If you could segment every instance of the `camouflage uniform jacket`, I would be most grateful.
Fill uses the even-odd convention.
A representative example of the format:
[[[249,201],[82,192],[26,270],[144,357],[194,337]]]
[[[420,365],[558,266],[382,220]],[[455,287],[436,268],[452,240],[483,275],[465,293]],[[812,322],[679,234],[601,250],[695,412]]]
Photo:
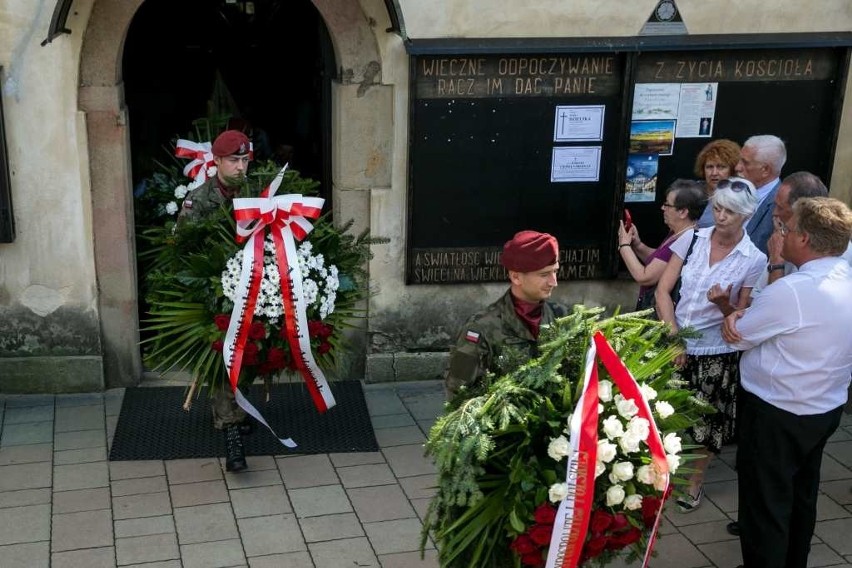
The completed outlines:
[[[206,217],[223,206],[229,205],[232,200],[231,196],[226,198],[218,178],[214,177],[207,180],[201,185],[194,189],[186,196],[177,220],[186,219],[192,221],[197,221]]]
[[[449,399],[454,397],[460,387],[464,385],[470,386],[479,382],[486,372],[490,371],[499,374],[498,359],[505,348],[512,348],[526,354],[531,358],[537,355],[537,341],[521,319],[516,314],[510,291],[507,291],[502,297],[480,312],[472,316],[463,326],[450,355],[449,365],[445,377],[445,383]],[[541,326],[549,324],[555,319],[567,315],[567,308],[557,303],[545,301],[542,310]]]

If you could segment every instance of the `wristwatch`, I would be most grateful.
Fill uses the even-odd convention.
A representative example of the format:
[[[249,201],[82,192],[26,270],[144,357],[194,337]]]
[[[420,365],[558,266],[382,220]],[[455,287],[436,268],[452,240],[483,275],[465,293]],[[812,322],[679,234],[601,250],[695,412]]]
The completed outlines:
[[[767,272],[771,273],[772,272],[776,270],[784,270],[786,266],[782,263],[783,264],[768,264],[767,267]]]

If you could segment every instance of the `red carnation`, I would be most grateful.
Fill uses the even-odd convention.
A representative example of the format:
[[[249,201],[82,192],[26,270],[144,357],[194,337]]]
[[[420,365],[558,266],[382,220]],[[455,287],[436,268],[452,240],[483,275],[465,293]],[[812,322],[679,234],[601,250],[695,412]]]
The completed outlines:
[[[550,543],[553,528],[552,524],[548,525],[535,525],[528,530],[528,533],[532,541],[539,546],[544,546]]]
[[[586,542],[582,552],[582,557],[585,559],[593,558],[599,555],[603,552],[607,545],[608,537],[601,535],[595,536]]]
[[[522,534],[515,538],[515,540],[511,543],[510,548],[515,551],[518,555],[522,556],[537,551],[538,548],[528,534]]]
[[[267,359],[269,364],[272,366],[272,370],[279,370],[284,368],[286,364],[286,353],[283,349],[276,347],[272,347],[269,351]]]
[[[600,535],[611,526],[613,520],[613,516],[605,511],[599,510],[595,510],[592,514],[590,522],[590,530],[593,535]]]
[[[227,331],[230,321],[230,314],[219,314],[214,316],[214,322],[217,328],[221,331]]]
[[[249,339],[256,340],[260,340],[266,338],[266,328],[262,322],[255,321],[251,325],[249,329],[248,334]]]
[[[325,341],[323,341],[319,346],[317,350],[318,354],[324,354],[330,351],[332,347],[332,346],[329,342]]]
[[[217,341],[213,341],[211,345],[211,349],[218,352],[222,352],[223,350],[224,344],[222,340],[215,340]]]
[[[522,564],[526,566],[540,567],[545,565],[545,562],[541,552],[540,551],[537,551],[522,555],[520,559]]]
[[[243,363],[247,365],[254,365],[258,363],[258,354],[259,348],[255,343],[251,342],[247,342],[244,349]]]
[[[548,524],[552,525],[555,521],[557,509],[546,503],[544,503],[535,509],[534,515],[535,521],[540,524]]]

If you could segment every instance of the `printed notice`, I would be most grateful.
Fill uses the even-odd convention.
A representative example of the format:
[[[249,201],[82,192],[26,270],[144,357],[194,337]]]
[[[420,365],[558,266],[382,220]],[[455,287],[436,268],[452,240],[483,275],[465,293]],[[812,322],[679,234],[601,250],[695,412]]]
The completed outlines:
[[[708,138],[712,136],[718,85],[718,83],[685,83],[680,86],[680,102],[677,119],[676,138]]]
[[[572,106],[558,105],[556,108],[554,126],[554,142],[584,141],[601,141],[603,137],[603,130],[605,105],[592,105]]]
[[[632,120],[676,119],[678,115],[678,110],[681,94],[681,87],[679,83],[636,83],[634,90],[634,96]]]
[[[577,145],[572,147],[554,147],[552,158],[551,182],[597,182],[599,178],[599,173],[601,154],[601,147],[597,146],[582,147]]]

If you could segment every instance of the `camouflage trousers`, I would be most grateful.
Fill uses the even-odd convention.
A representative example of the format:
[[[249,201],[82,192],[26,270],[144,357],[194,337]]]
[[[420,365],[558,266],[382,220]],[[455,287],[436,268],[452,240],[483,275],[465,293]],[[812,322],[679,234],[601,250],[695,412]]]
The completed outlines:
[[[213,427],[218,430],[223,430],[232,425],[238,424],[244,421],[246,417],[245,411],[236,404],[234,393],[228,388],[218,388],[214,392],[211,398],[211,407],[213,418]]]

